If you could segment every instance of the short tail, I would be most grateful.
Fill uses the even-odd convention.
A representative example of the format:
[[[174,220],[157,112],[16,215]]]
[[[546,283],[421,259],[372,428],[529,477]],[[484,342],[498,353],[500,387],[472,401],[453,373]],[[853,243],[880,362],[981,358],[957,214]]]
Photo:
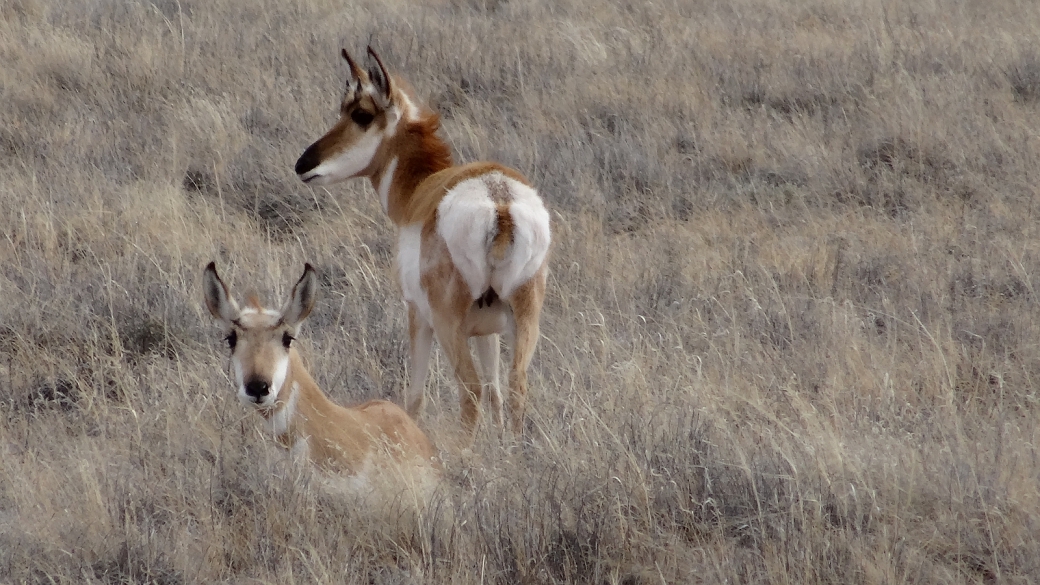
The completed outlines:
[[[491,241],[489,253],[492,265],[503,261],[514,241],[514,222],[507,202],[501,202],[496,205],[496,222],[495,233]],[[493,287],[488,287],[481,296],[475,299],[475,304],[479,308],[491,305],[500,297]]]
[[[490,255],[494,262],[498,262],[502,261],[513,242],[514,225],[512,216],[509,208],[509,204],[505,202],[501,202],[496,205],[496,233],[491,242]]]

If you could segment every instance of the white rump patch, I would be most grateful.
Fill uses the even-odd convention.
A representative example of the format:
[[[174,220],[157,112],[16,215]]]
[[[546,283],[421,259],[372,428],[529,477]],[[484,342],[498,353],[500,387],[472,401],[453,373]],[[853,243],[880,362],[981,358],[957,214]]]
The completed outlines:
[[[515,198],[510,207],[510,213],[514,224],[513,243],[504,259],[494,267],[491,284],[502,297],[508,298],[520,286],[531,279],[545,260],[551,240],[549,214],[536,191],[530,187],[514,180],[506,179],[508,185]]]
[[[426,294],[421,285],[421,248],[422,224],[406,225],[400,229],[398,236],[397,260],[399,273],[400,283],[405,301],[415,304],[421,316],[428,324],[432,324],[432,311]]]
[[[479,298],[491,284],[489,259],[488,255],[496,224],[496,205],[490,197],[483,175],[460,182],[448,191],[438,206],[437,232],[444,240],[454,263],[469,288],[472,300]]]
[[[496,172],[462,181],[447,193],[438,208],[437,232],[445,241],[454,263],[466,282],[474,299],[479,298],[490,285],[501,297],[508,298],[516,289],[532,277],[544,261],[549,248],[550,236],[549,215],[536,191],[527,185]],[[489,181],[505,183],[512,199],[509,210],[514,226],[513,243],[502,260],[494,263],[488,252],[497,230],[496,205],[490,195],[487,183]]]

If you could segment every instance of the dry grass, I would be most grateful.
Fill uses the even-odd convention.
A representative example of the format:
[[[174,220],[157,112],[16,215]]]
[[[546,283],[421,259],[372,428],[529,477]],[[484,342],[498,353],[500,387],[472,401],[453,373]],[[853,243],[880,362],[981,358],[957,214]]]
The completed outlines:
[[[440,3],[192,0],[140,2],[10,0],[0,5],[0,474],[0,581],[13,582],[661,583],[1029,583],[1040,579],[1040,321],[1033,273],[1040,271],[1037,201],[1040,93],[1040,7],[1024,2],[961,3],[740,0],[725,3],[448,0]],[[532,368],[531,429],[524,441],[484,436],[470,459],[445,450],[449,482],[417,520],[403,500],[372,508],[328,494],[261,435],[259,421],[236,402],[226,377],[224,349],[201,304],[201,267],[213,258],[237,289],[255,285],[271,303],[285,294],[306,259],[324,277],[319,305],[301,340],[319,383],[339,402],[399,396],[404,384],[405,323],[390,269],[393,235],[369,187],[358,181],[324,191],[300,185],[290,170],[297,154],[331,122],[344,74],[336,49],[370,42],[443,113],[445,132],[460,159],[493,158],[518,167],[539,185],[553,211],[556,238],[542,340]],[[424,429],[448,446],[459,421],[451,374],[440,361],[434,365]]]

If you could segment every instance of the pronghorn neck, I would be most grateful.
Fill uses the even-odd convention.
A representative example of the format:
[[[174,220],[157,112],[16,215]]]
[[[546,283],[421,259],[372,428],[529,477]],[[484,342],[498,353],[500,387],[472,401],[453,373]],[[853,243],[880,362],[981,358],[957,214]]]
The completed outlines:
[[[390,138],[382,164],[370,177],[373,185],[379,196],[384,210],[395,224],[399,226],[409,223],[409,210],[413,203],[412,198],[419,184],[430,176],[453,165],[450,147],[437,134],[440,127],[439,117],[430,110],[417,108],[403,91],[399,96],[402,101],[402,118],[397,132]]]
[[[307,430],[307,420],[316,412],[328,409],[331,402],[324,394],[307,371],[298,352],[292,347],[289,357],[289,365],[281,395],[274,408],[260,411],[277,441],[285,447],[290,448],[310,434]]]

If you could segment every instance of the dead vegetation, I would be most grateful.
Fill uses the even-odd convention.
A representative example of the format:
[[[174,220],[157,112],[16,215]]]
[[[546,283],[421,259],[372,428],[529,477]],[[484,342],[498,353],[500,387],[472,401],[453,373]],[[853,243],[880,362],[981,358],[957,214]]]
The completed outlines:
[[[17,0],[0,5],[0,469],[0,580],[14,582],[680,583],[1030,583],[1040,577],[1039,343],[1034,268],[1040,268],[1036,210],[1039,8],[1014,1],[979,4],[743,0],[717,4],[476,1],[359,3],[180,0],[130,3]],[[541,342],[531,369],[530,431],[523,442],[486,435],[470,457],[446,450],[447,484],[418,519],[401,500],[373,510],[320,490],[320,479],[289,464],[229,390],[223,347],[202,308],[201,267],[215,259],[235,281],[282,283],[310,260],[322,273],[321,297],[304,341],[317,382],[339,402],[402,397],[406,325],[391,276],[392,234],[369,187],[355,182],[326,191],[298,183],[291,163],[333,116],[345,73],[337,57],[340,45],[360,51],[369,41],[444,114],[444,133],[460,159],[494,158],[518,168],[539,186],[553,213],[555,246]],[[449,369],[435,362],[424,430],[450,445],[459,421]],[[266,301],[288,291],[261,290]]]

